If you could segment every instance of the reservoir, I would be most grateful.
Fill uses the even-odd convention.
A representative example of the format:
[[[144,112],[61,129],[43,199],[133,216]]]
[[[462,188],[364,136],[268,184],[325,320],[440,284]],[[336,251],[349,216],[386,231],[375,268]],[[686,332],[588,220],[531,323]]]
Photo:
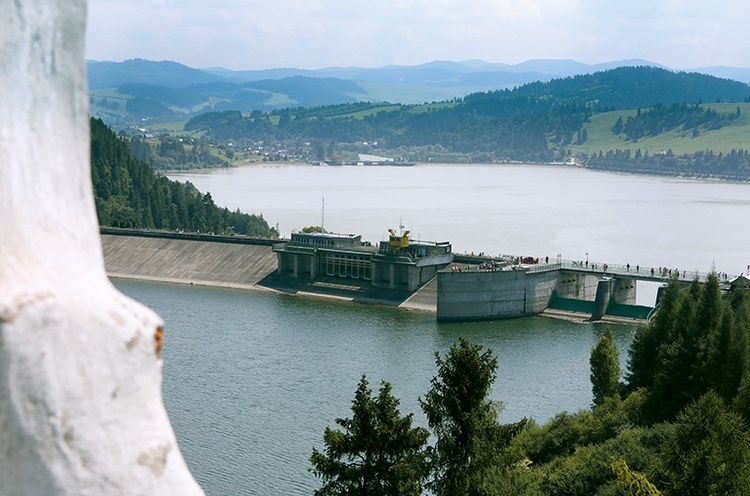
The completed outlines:
[[[348,417],[358,379],[365,373],[375,391],[382,379],[391,382],[403,414],[414,412],[416,424],[425,425],[418,403],[435,373],[434,352],[444,353],[462,335],[495,351],[500,366],[491,397],[505,404],[500,420],[507,423],[529,416],[542,423],[557,413],[589,407],[591,400],[588,359],[590,350],[606,327],[600,324],[577,324],[540,317],[476,323],[437,323],[434,314],[258,292],[115,280],[118,289],[156,310],[165,320],[163,397],[185,459],[196,478],[209,495],[259,494],[311,494],[320,484],[307,470],[313,445],[321,450],[323,430],[338,417]],[[401,224],[423,239],[452,242],[456,252],[562,257],[602,263],[665,266],[697,271],[718,270],[737,275],[750,263],[745,219],[750,218],[750,185],[597,173],[569,167],[504,166],[316,167],[301,165],[267,165],[169,176],[210,192],[218,205],[261,214],[285,236],[295,229],[323,223],[328,230],[357,234],[376,243]],[[612,327],[623,365],[635,328],[628,326]]]

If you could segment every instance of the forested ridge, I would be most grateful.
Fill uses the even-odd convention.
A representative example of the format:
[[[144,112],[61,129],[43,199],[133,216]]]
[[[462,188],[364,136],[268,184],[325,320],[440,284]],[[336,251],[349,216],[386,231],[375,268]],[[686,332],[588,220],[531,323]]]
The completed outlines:
[[[129,141],[119,137],[99,119],[91,119],[91,172],[98,218],[101,226],[132,228],[148,228],[223,233],[233,233],[260,236],[273,237],[277,234],[262,217],[220,207],[215,204],[209,192],[201,193],[190,183],[183,184],[155,174],[149,165],[134,157],[131,151]]]
[[[428,420],[429,430],[411,426],[413,413],[402,417],[389,383],[383,383],[379,395],[373,399],[364,376],[352,404],[353,417],[335,420],[341,429],[325,429],[325,451],[313,450],[311,470],[324,482],[317,495],[366,494],[421,494],[425,487],[437,496],[472,495],[612,496],[617,495],[750,495],[750,296],[741,288],[728,295],[722,294],[716,273],[710,275],[706,283],[694,282],[687,288],[675,279],[669,281],[653,319],[639,329],[628,351],[628,367],[623,375],[610,330],[603,332],[590,356],[593,407],[574,413],[562,412],[541,426],[530,420],[506,425],[499,423],[499,409],[486,398],[499,360],[491,351],[461,339],[444,358],[436,354],[437,373],[420,404]]]
[[[719,102],[750,102],[750,85],[695,73],[674,72],[653,67],[624,67],[603,72],[523,85],[514,89],[472,94],[452,101],[421,105],[394,105],[383,103],[359,103],[253,112],[245,115],[237,111],[211,112],[194,117],[184,126],[187,131],[200,132],[217,141],[228,140],[244,145],[261,142],[299,149],[312,160],[338,160],[347,153],[367,151],[419,161],[476,162],[499,162],[516,161],[547,162],[567,160],[574,155],[579,164],[597,163],[598,168],[607,166],[598,154],[571,149],[587,143],[591,116],[605,112],[644,109],[639,114],[611,127],[612,134],[628,147],[640,139],[679,129],[694,137],[732,125],[740,116],[739,112],[721,112],[705,106]],[[362,149],[363,142],[369,146],[374,148]],[[614,149],[601,150],[603,155]],[[747,173],[736,169],[736,175]]]

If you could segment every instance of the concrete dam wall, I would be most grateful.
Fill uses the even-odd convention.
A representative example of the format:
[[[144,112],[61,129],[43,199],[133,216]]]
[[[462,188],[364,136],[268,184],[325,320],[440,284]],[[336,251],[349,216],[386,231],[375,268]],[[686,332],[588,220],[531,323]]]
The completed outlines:
[[[320,275],[314,278],[290,277],[278,271],[277,253],[273,251],[273,241],[239,237],[226,237],[172,233],[102,229],[101,238],[107,274],[112,277],[246,289],[269,289],[288,294],[333,298],[349,301],[436,312],[438,321],[484,320],[520,317],[533,315],[574,314],[595,320],[617,316],[643,319],[650,309],[635,306],[636,286],[634,279],[612,277],[608,275],[582,272],[563,268],[558,264],[502,270],[482,270],[476,265],[464,264],[465,270],[458,270],[458,265],[444,269],[414,291],[375,287],[369,280]]]
[[[121,235],[107,234],[103,232],[101,237],[106,269],[109,276],[125,278],[250,289],[275,271],[277,267],[276,257],[270,244],[249,244],[229,242],[198,242],[189,238],[183,238],[178,235],[170,238],[142,235]]]
[[[624,318],[629,319],[644,319],[651,307],[636,307],[636,281],[629,278],[618,278],[603,274],[583,273],[564,269],[559,264],[511,270],[483,270],[466,266],[466,270],[446,269],[438,273],[437,319],[442,321],[481,320],[521,317],[544,313],[551,316],[561,316],[560,312],[582,316],[587,314],[589,320]]]
[[[558,281],[559,271],[552,271],[532,273],[522,270],[494,271],[489,272],[477,271],[453,271],[449,270],[438,273],[438,295],[437,316],[438,320],[476,320],[517,317],[539,314],[546,309]]]

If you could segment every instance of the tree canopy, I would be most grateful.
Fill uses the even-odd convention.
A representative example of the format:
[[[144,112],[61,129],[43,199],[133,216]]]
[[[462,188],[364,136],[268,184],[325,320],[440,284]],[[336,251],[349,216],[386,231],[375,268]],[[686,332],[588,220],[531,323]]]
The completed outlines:
[[[592,384],[593,402],[595,406],[599,406],[604,402],[605,398],[615,395],[619,393],[619,381],[620,377],[619,356],[617,349],[614,346],[611,330],[608,329],[601,337],[592,351],[590,358],[591,374],[590,378]]]
[[[274,237],[278,234],[269,226],[263,217],[230,210],[217,206],[209,192],[201,193],[190,183],[183,184],[158,175],[145,163],[133,157],[127,140],[120,138],[99,119],[91,119],[91,173],[99,223],[103,226],[130,228],[149,228],[223,233],[228,232],[257,236]]]
[[[430,433],[425,428],[412,427],[413,413],[402,417],[398,409],[399,401],[392,395],[390,382],[382,382],[378,396],[374,397],[364,374],[359,383],[352,405],[352,418],[336,418],[336,422],[343,430],[326,428],[324,435],[325,450],[321,452],[314,448],[310,461],[313,465],[312,472],[323,480],[325,485],[314,493],[319,496],[340,495],[370,495],[375,496],[420,495],[427,470],[425,446]]]
[[[511,438],[524,427],[525,421],[510,425],[501,425],[498,420],[498,406],[488,398],[491,386],[496,377],[497,359],[491,351],[462,338],[443,358],[436,352],[437,375],[431,381],[432,387],[420,402],[436,440],[434,446],[429,450],[433,476],[428,486],[434,494],[447,496],[461,494],[483,495],[493,493],[490,482],[492,473],[512,464],[506,450]]]

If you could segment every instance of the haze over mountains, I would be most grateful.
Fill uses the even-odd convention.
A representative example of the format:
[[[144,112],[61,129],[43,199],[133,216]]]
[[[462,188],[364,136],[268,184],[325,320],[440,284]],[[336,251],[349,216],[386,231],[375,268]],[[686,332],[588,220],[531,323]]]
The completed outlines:
[[[591,65],[571,60],[540,59],[527,61],[513,65],[473,60],[459,62],[437,61],[411,66],[388,66],[372,68],[356,67],[331,67],[314,70],[287,68],[256,70],[234,71],[218,67],[201,69],[192,68],[176,62],[166,61],[157,62],[140,59],[133,59],[120,62],[88,61],[89,89],[99,89],[131,83],[139,83],[171,87],[181,87],[212,82],[242,83],[263,80],[274,80],[297,76],[316,78],[332,78],[358,81],[368,83],[406,84],[454,88],[470,86],[492,89],[507,88],[527,83],[596,72],[624,66],[652,66],[666,68],[660,64],[640,59],[623,60]],[[715,66],[685,70],[750,83],[750,68],[738,68],[722,66]]]

